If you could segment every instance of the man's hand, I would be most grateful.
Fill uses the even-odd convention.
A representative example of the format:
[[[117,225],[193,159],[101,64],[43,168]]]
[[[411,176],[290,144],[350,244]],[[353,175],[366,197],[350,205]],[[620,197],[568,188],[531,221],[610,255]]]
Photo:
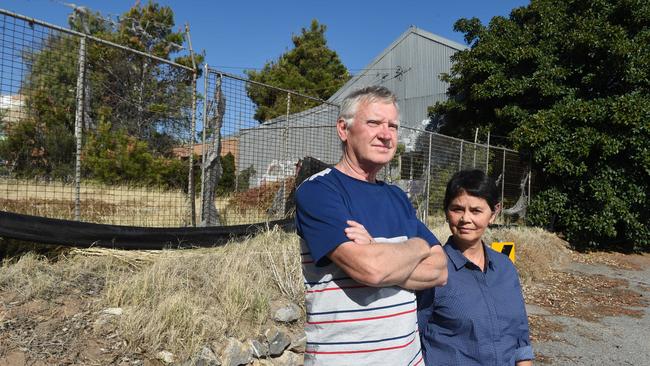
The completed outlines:
[[[347,220],[346,223],[350,226],[344,230],[346,235],[348,239],[357,244],[371,244],[375,242],[372,237],[368,232],[363,225],[352,220]]]

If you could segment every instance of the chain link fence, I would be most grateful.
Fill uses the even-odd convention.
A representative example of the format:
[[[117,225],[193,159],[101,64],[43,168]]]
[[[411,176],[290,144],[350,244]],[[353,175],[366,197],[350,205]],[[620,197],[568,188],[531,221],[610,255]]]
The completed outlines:
[[[72,219],[91,222],[140,226],[184,226],[191,222],[193,200],[188,196],[191,165],[186,151],[194,134],[193,118],[195,90],[193,69],[87,35],[7,12],[3,10],[0,14],[0,129],[0,210],[54,218]]]
[[[256,223],[288,217],[293,214],[291,192],[295,187],[296,173],[306,159],[315,159],[325,164],[335,164],[342,154],[335,127],[339,105],[295,92],[258,83],[204,66],[201,105],[197,108],[197,70],[80,33],[0,10],[0,210],[53,218],[71,219],[96,223],[159,227],[212,226]],[[527,160],[511,150],[469,142],[421,130],[401,127],[397,155],[380,174],[380,178],[400,186],[406,191],[423,219],[440,212],[446,181],[459,169],[476,168],[485,170],[499,182],[505,207],[517,212],[531,193]],[[200,127],[196,133],[195,119]]]
[[[257,222],[286,217],[292,215],[290,193],[294,186],[297,168],[305,158],[313,158],[330,165],[337,162],[341,155],[341,145],[335,127],[339,109],[337,105],[289,91],[258,83],[205,67],[206,109],[204,113],[205,135],[201,146],[205,147],[202,160],[206,162],[206,156],[221,156],[222,174],[216,184],[216,195],[203,197],[202,219],[204,223],[227,225]],[[498,181],[505,208],[511,208],[521,199],[527,199],[530,195],[528,162],[513,150],[465,141],[422,130],[401,127],[398,154],[380,173],[380,178],[400,186],[408,193],[423,220],[431,214],[441,214],[442,200],[447,181],[457,170],[474,168],[486,171]],[[282,106],[272,112],[260,110],[250,97],[262,95],[267,105]],[[203,165],[203,187],[206,192],[213,192],[206,185],[210,175],[205,169],[213,160]],[[272,116],[260,121],[259,115]]]

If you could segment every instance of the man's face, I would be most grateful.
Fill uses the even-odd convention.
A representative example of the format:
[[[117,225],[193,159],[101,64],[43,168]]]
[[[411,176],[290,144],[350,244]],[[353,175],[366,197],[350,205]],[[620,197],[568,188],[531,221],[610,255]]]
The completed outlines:
[[[348,155],[361,167],[365,169],[378,170],[393,159],[397,146],[398,114],[396,107],[391,103],[376,102],[368,103],[361,102],[358,106],[352,126],[346,129],[343,121],[339,121],[338,130],[341,140],[345,142]]]

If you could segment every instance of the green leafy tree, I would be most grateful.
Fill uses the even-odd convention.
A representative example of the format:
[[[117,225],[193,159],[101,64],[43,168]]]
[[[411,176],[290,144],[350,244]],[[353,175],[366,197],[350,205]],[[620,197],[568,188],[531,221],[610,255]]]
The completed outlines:
[[[134,183],[168,187],[169,188],[186,188],[189,168],[186,163],[180,160],[154,156],[146,142],[135,138],[127,133],[125,129],[113,129],[110,123],[101,122],[96,133],[90,136],[84,148],[83,158],[86,175],[104,183],[115,184]]]
[[[220,157],[221,160],[222,174],[217,186],[217,195],[224,195],[234,191],[235,189],[236,170],[235,163],[235,159],[232,153],[229,152],[225,155]]]
[[[650,2],[638,0],[533,0],[530,5],[512,10],[509,17],[494,17],[486,27],[477,19],[462,19],[456,22],[455,29],[464,33],[470,49],[455,54],[451,74],[442,77],[449,82],[450,99],[431,108],[431,115],[444,121],[441,132],[470,139],[476,127],[488,128],[495,134],[507,136],[513,147],[531,152],[541,191],[534,198],[529,213],[530,222],[537,225],[553,226],[564,233],[573,244],[595,246],[621,245],[629,249],[650,249],[650,85]]]
[[[99,120],[109,124],[115,131],[124,130],[128,135],[146,143],[154,157],[162,156],[171,157],[171,148],[180,144],[183,135],[189,133],[191,98],[191,72],[178,69],[130,52],[89,41],[86,43],[87,85],[85,91],[85,136],[94,134]],[[22,56],[29,68],[20,91],[26,101],[23,117],[8,131],[6,140],[0,143],[0,158],[14,163],[14,171],[19,175],[29,177],[44,175],[53,178],[70,178],[73,174],[75,154],[74,127],[76,104],[79,45],[79,38],[63,34],[55,34],[46,39],[41,47],[34,51],[25,51]],[[70,28],[170,60],[181,48],[183,33],[174,30],[173,11],[169,8],[150,2],[143,6],[138,3],[119,18],[117,23],[110,23],[98,13],[90,11],[74,11],[69,18]],[[192,64],[189,56],[179,56],[174,60],[185,65]],[[197,55],[197,63],[202,63],[203,55]]]
[[[294,48],[286,52],[274,61],[266,63],[261,71],[248,70],[246,73],[250,80],[267,84],[323,99],[327,99],[339,89],[350,77],[349,73],[340,60],[336,52],[328,48],[325,36],[326,26],[313,19],[309,29],[303,28],[301,34],[292,36]],[[287,97],[286,93],[249,83],[247,87],[247,94],[257,106],[255,119],[261,122],[287,114]],[[302,111],[321,104],[317,101],[301,97],[300,101],[292,100],[290,113]]]

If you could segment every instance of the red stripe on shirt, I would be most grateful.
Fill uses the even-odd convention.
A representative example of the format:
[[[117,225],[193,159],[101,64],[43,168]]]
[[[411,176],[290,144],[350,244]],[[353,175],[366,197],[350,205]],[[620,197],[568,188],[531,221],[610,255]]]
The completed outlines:
[[[328,352],[322,351],[311,351],[305,350],[305,353],[314,354],[349,354],[366,353],[383,351],[390,350],[399,349],[407,347],[412,344],[416,340],[414,338],[405,344],[391,347],[379,348],[366,350],[344,351],[332,351]]]
[[[332,288],[328,288],[317,290],[309,290],[305,292],[307,293],[316,293],[330,291],[335,291],[345,289],[364,288],[369,286],[361,285],[355,285],[353,286],[343,286]]]
[[[417,309],[412,309],[406,311],[392,314],[374,317],[351,319],[336,320],[326,321],[312,322],[308,321],[305,323],[314,325],[317,324],[340,323],[351,322],[364,321],[382,319],[394,317],[406,314],[415,312],[416,310]]]

